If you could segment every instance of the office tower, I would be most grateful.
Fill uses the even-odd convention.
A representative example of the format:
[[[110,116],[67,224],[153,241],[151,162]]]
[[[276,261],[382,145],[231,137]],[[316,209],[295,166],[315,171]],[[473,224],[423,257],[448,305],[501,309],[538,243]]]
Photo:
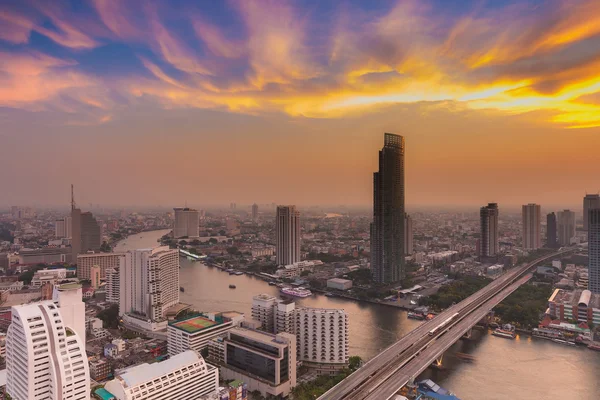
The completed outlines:
[[[62,238],[66,237],[66,231],[65,220],[63,219],[59,219],[55,221],[55,237],[58,238]]]
[[[546,247],[551,248],[558,248],[557,226],[557,222],[556,215],[553,211],[552,213],[547,214],[547,230],[546,234],[547,236]]]
[[[413,254],[413,228],[412,217],[405,213],[404,230],[404,245],[405,255],[409,255]]]
[[[227,331],[240,324],[245,319],[243,314],[232,311],[221,313],[204,313],[169,322],[167,332],[168,352],[170,356],[189,350],[193,350],[201,352],[207,349],[208,343],[213,338],[224,335]]]
[[[584,230],[588,231],[589,210],[597,208],[600,208],[600,194],[586,194],[583,200],[583,226]]]
[[[81,209],[74,208],[71,212],[71,228],[72,238],[71,242],[72,250],[72,259],[75,260],[78,254],[85,253],[89,251],[99,251],[101,244],[101,229],[99,224],[90,212],[81,212]]]
[[[522,232],[523,248],[529,250],[534,250],[539,248],[542,246],[541,239],[541,209],[540,205],[534,204],[522,205]]]
[[[124,316],[124,320],[143,326],[143,322],[140,320],[134,321],[140,315],[145,321],[150,321],[150,325],[147,329],[155,330],[158,326],[154,323],[163,323],[159,326],[166,328],[165,314],[167,309],[179,303],[179,250],[171,249],[167,246],[163,246],[152,249],[142,249],[127,252],[124,258],[120,259],[120,308],[119,313]]]
[[[252,206],[252,221],[256,222],[258,219],[258,206],[255,202]]]
[[[405,248],[404,232],[405,204],[404,169],[404,159],[405,145],[403,136],[388,133],[384,134],[384,146],[379,152],[379,170],[374,175],[373,221],[371,225],[371,267],[374,281],[381,283],[387,283],[396,282],[404,278],[405,273],[404,266]]]
[[[571,240],[575,235],[576,228],[575,221],[575,213],[569,210],[565,210],[557,212],[557,220],[558,242],[560,246],[564,246],[569,245]]]
[[[588,249],[589,255],[588,278],[588,289],[593,293],[600,294],[600,208],[588,209],[589,220],[588,229]]]
[[[166,360],[150,364],[146,363],[126,368],[118,371],[114,379],[106,383],[105,388],[116,400],[178,400],[182,399],[191,400],[198,400],[217,391],[219,384],[219,373],[217,368],[205,362],[201,355],[197,351],[189,350],[173,356]]]
[[[291,206],[278,206],[276,213],[276,261],[277,265],[289,265],[300,261],[301,257],[300,248],[300,242],[301,238],[300,229],[300,214],[293,205]]]
[[[119,268],[118,266],[114,268],[106,268],[105,273],[106,280],[105,293],[106,293],[105,298],[107,302],[112,303],[119,304],[120,300],[120,275]]]
[[[481,229],[480,242],[480,257],[495,257],[499,251],[498,232],[498,219],[499,211],[497,203],[490,203],[486,206],[480,208],[480,225]]]
[[[174,208],[175,217],[173,228],[173,234],[174,238],[193,237],[199,237],[199,214],[197,210],[185,207],[187,208]]]
[[[119,266],[121,258],[125,258],[125,253],[95,253],[91,254],[81,254],[77,256],[77,277],[80,279],[92,279],[91,270],[92,266],[100,266],[100,279],[106,279],[106,269],[113,269]]]
[[[296,335],[298,351],[298,359],[307,367],[316,369],[321,374],[331,374],[348,366],[349,355],[348,330],[348,317],[344,310],[338,309],[325,309],[301,307],[296,310]]]
[[[72,260],[77,260],[77,255],[81,253],[81,210],[76,208],[72,208],[71,213],[71,234],[72,232],[71,242]]]
[[[222,354],[217,358],[224,361],[218,363],[220,367],[221,376],[222,380],[238,379],[247,383],[249,391],[259,390],[263,396],[269,395],[287,397],[292,388],[296,386],[296,339],[294,335],[288,333],[272,334],[255,330],[240,328],[232,328],[220,342],[214,340],[210,342],[209,347],[217,344],[220,348],[216,350]]]
[[[12,322],[8,328],[6,343],[6,391],[14,400],[41,399],[63,399],[80,400],[89,399],[90,382],[88,361],[85,349],[85,339],[81,338],[73,327],[68,324],[63,312],[52,300],[24,305],[13,306],[11,310],[12,314]],[[82,312],[74,322],[84,323],[85,314]]]

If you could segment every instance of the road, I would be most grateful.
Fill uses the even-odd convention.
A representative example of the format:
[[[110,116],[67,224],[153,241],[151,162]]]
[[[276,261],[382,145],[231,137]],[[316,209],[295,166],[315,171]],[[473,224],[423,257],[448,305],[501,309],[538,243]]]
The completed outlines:
[[[514,268],[504,274],[479,291],[460,302],[445,310],[432,320],[422,324],[376,356],[343,381],[321,396],[319,400],[362,400],[381,387],[388,386],[387,380],[394,381],[399,370],[418,355],[423,354],[423,350],[429,348],[433,343],[442,338],[449,329],[458,331],[462,323],[469,326],[465,332],[487,314],[488,310],[483,312],[496,299],[500,299],[498,303],[522,284],[520,279],[526,272],[539,263],[551,258],[577,250],[573,248],[553,253],[539,258],[523,266]],[[439,326],[441,321],[445,321],[452,316],[456,316],[445,329],[430,336],[429,332]],[[455,335],[448,335],[447,341]],[[473,313],[480,308],[481,312]],[[451,343],[459,339],[461,335]],[[482,316],[477,318],[482,312]],[[392,382],[388,384],[394,386]]]

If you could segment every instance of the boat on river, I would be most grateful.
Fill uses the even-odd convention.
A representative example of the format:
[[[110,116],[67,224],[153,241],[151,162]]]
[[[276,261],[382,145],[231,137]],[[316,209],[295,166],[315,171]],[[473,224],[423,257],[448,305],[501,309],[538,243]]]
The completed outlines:
[[[230,284],[229,287],[231,289],[235,289],[236,287],[236,285],[232,284]]]
[[[285,287],[280,290],[283,294],[291,296],[305,298],[305,297],[309,297],[313,294],[310,290],[300,287],[296,288],[286,287]]]

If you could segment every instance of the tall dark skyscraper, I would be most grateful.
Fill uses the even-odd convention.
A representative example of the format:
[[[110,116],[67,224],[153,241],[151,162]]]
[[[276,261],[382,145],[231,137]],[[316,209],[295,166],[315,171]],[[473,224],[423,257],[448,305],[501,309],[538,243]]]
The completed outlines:
[[[553,212],[548,214],[547,215],[546,247],[551,248],[557,248],[558,246],[557,227],[557,223],[556,214]]]
[[[498,232],[498,219],[499,211],[497,203],[490,203],[486,206],[480,208],[480,223],[481,227],[480,246],[480,257],[493,257],[497,255],[499,251]]]
[[[288,265],[301,261],[301,243],[300,214],[292,204],[291,206],[278,206],[276,214],[276,259],[277,265]]]
[[[100,250],[101,244],[101,228],[97,221],[93,216],[91,212],[81,212],[81,209],[77,208],[74,200],[73,185],[71,188],[72,193],[71,210],[71,232],[72,236],[71,240],[72,256],[72,260],[77,260],[77,255],[91,250],[96,251]]]
[[[587,194],[583,200],[583,226],[584,230],[588,231],[589,215],[589,210],[593,209],[600,208],[600,194]]]
[[[589,261],[588,272],[589,279],[588,283],[588,287],[591,292],[596,294],[600,294],[600,208],[589,209],[588,240]]]
[[[402,136],[385,132],[384,139],[384,145],[379,154],[379,171],[374,173],[373,221],[371,225],[371,267],[375,282],[384,283],[396,282],[405,277],[404,247],[405,201],[404,162],[405,142]]]

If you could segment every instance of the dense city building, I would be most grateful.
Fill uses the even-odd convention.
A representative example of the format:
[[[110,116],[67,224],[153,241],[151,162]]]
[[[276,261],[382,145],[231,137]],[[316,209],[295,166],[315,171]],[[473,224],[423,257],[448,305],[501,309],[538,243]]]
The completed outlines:
[[[540,205],[534,204],[522,205],[522,232],[523,248],[527,250],[534,250],[539,248],[542,246],[541,233],[541,209]]]
[[[216,392],[219,386],[219,373],[217,368],[207,363],[197,351],[188,350],[160,362],[150,364],[146,363],[134,366],[118,371],[114,379],[106,383],[104,387],[116,400],[197,400],[205,396]]]
[[[80,400],[89,399],[90,381],[88,361],[85,349],[85,337],[79,335],[79,329],[72,326],[84,324],[85,315],[82,308],[73,303],[70,295],[68,299],[59,299],[60,307],[52,301],[45,301],[12,307],[12,322],[9,327],[6,342],[6,391],[14,400],[45,399],[63,399]],[[80,288],[78,302],[81,303],[81,291]]]
[[[480,208],[480,242],[479,246],[480,253],[480,257],[493,257],[497,255],[499,251],[499,244],[498,223],[499,211],[497,203],[490,203],[486,206]]]
[[[387,283],[396,282],[404,278],[405,273],[404,266],[405,248],[404,229],[405,219],[405,193],[404,162],[405,144],[403,136],[389,133],[384,134],[384,146],[379,152],[379,170],[373,174],[373,220],[370,231],[371,243],[371,268],[374,281],[381,283]]]
[[[226,313],[212,313],[200,314],[169,322],[167,330],[168,336],[168,351],[171,356],[190,349],[200,352],[206,349],[210,340],[218,336],[222,335],[235,326],[239,325],[243,320],[243,314],[230,312]]]
[[[252,206],[252,221],[255,222],[258,220],[258,212],[259,208],[257,204],[255,202]]]
[[[576,230],[575,213],[572,211],[568,210],[565,210],[557,212],[557,223],[558,241],[559,245],[564,246],[571,244],[571,240],[575,235]]]
[[[413,255],[413,241],[414,237],[413,230],[413,224],[412,217],[408,214],[405,213],[404,232],[404,247],[405,255]]]
[[[561,321],[575,321],[578,323],[583,322],[587,324],[600,325],[600,295],[592,293],[590,290],[578,289],[571,291],[560,289],[555,289],[548,301],[548,307],[549,315]]]
[[[167,309],[179,303],[179,250],[171,249],[167,246],[163,246],[152,249],[144,249],[129,251],[122,260],[119,268],[120,300],[119,312],[127,322],[137,325],[149,330],[166,329],[165,313]]]
[[[588,231],[589,217],[590,217],[589,212],[591,209],[600,208],[600,194],[586,194],[583,200],[583,226],[584,230]]]
[[[71,263],[72,259],[71,251],[67,248],[63,248],[45,247],[46,248],[34,249],[23,249],[19,251],[19,264],[38,264],[42,263],[46,264],[63,263]]]
[[[558,248],[558,239],[557,220],[556,215],[553,211],[552,213],[547,214],[546,238],[546,247],[551,248]]]
[[[276,261],[277,265],[287,265],[299,262],[301,258],[300,247],[301,238],[300,225],[300,214],[294,205],[289,206],[278,206],[276,212]]]
[[[185,207],[187,208],[174,208],[173,238],[183,238],[187,237],[191,238],[199,236],[199,214],[197,210]]]
[[[589,280],[588,287],[591,292],[600,296],[600,208],[589,209],[588,240],[589,263],[588,272],[588,278]]]
[[[91,279],[91,268],[94,266],[100,266],[100,279],[106,279],[106,269],[114,269],[120,265],[121,259],[125,257],[125,253],[93,253],[89,254],[79,254],[77,257],[77,277],[80,279]]]
[[[66,229],[65,220],[63,219],[59,219],[55,221],[55,237],[58,238],[63,238],[67,237],[66,234]]]
[[[110,303],[119,304],[120,300],[120,270],[118,266],[114,268],[107,268],[105,271],[106,282],[105,289],[105,297],[106,301]]]
[[[315,370],[321,374],[335,374],[348,366],[349,355],[348,324],[348,317],[344,310],[338,309],[327,309],[302,307],[297,309],[295,313],[296,321],[296,333],[298,353],[298,360],[303,362],[303,365]]]
[[[72,259],[75,260],[78,254],[87,253],[88,251],[92,251],[96,252],[100,250],[101,244],[101,228],[97,221],[93,216],[91,212],[81,212],[81,210],[77,208],[73,208],[71,212],[71,226],[72,237],[71,241],[72,253]]]

